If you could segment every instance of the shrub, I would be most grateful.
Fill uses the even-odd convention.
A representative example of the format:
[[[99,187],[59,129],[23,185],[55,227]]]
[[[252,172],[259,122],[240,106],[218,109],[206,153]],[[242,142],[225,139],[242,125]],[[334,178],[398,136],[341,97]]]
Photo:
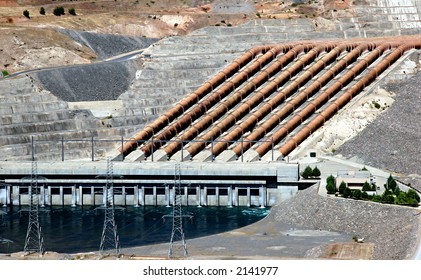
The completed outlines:
[[[57,16],[60,16],[65,14],[64,9],[64,8],[60,6],[61,7],[57,7],[53,10],[53,14]]]
[[[326,178],[326,183],[329,184],[329,183],[333,185],[335,185],[335,177],[332,175],[330,175],[330,176]]]
[[[365,200],[369,199],[367,198],[369,197],[367,192],[363,191],[361,194],[361,198]]]
[[[8,76],[9,74],[10,73],[6,70],[2,70],[1,72],[3,76]]]
[[[373,183],[371,186],[371,191],[376,191],[377,187],[376,184]]]
[[[45,15],[46,11],[45,13],[45,8],[43,7],[41,7],[39,12],[40,12],[41,15]]]
[[[302,175],[303,178],[307,179],[312,176],[313,171],[311,167],[309,166],[307,166],[304,170],[301,175]]]
[[[389,194],[383,194],[382,199],[382,203],[393,204],[395,203],[395,199],[393,195]]]
[[[321,173],[319,169],[318,170],[317,165],[312,171],[312,176],[315,177],[320,177]]]
[[[369,183],[367,181],[363,184],[362,191],[366,191],[364,192],[368,191],[371,191],[371,187]]]
[[[372,199],[373,202],[382,202],[382,196],[378,195],[374,195]]]
[[[326,187],[327,193],[330,194],[335,194],[336,192],[336,190],[335,186],[331,184],[327,184]]]
[[[358,189],[357,190],[353,190],[351,194],[351,197],[357,200],[360,200],[362,196],[362,192]]]
[[[347,187],[346,183],[343,181],[342,181],[339,186],[339,193],[343,195],[345,190]]]
[[[71,8],[68,10],[69,14],[76,16],[76,12],[74,8]]]
[[[374,101],[373,102],[374,106],[376,109],[380,109],[381,107],[381,106],[378,102]]]
[[[30,17],[29,11],[28,10],[24,10],[23,13],[24,16],[29,19]]]
[[[391,174],[387,180],[386,186],[385,186],[387,190],[391,190],[389,191],[394,192],[397,186],[397,184],[393,177],[392,178]]]
[[[420,200],[420,197],[417,192],[411,189],[410,188],[407,192],[407,197],[412,198],[418,202],[419,204]]]
[[[343,197],[346,198],[350,197],[352,193],[351,188],[350,190],[347,186],[343,192]]]

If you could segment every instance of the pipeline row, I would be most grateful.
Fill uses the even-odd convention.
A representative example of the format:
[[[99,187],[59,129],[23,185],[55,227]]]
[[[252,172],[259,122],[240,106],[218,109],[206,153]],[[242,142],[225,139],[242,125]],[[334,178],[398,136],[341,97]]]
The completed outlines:
[[[336,100],[320,113],[310,122],[302,128],[290,139],[278,149],[282,156],[286,156],[315,131],[347,104],[366,87],[370,84],[382,73],[401,57],[405,52],[411,49],[421,49],[421,42],[410,42],[403,45],[395,46],[397,44],[389,45],[390,48],[395,47],[395,49],[377,65],[372,69]]]
[[[239,58],[235,60],[211,79],[206,82],[194,92],[190,94],[179,102],[176,105],[143,129],[128,141],[123,146],[119,151],[123,154],[126,155],[137,148],[140,145],[173,121],[175,119],[180,116],[186,111],[224,82],[233,76],[245,66],[247,65],[257,56],[268,51],[274,47],[270,46],[260,46],[251,49]],[[248,67],[242,71],[246,73],[252,72]]]
[[[379,57],[380,57],[386,48],[383,44],[376,48],[345,73],[329,87],[296,114],[278,130],[271,136],[275,145],[283,139],[299,125],[313,114],[318,109],[362,72]],[[355,61],[363,52],[369,48],[368,44],[357,47],[343,59],[338,62],[333,68],[305,90],[279,110],[273,117],[267,121],[270,125],[274,122],[278,123],[288,115],[292,114],[295,108],[299,107],[312,96],[319,92],[320,86],[321,84],[325,84],[334,78],[351,63]],[[255,149],[258,154],[262,156],[268,152],[272,148],[272,144],[268,143],[269,144],[264,143]],[[261,127],[268,127],[264,123]],[[265,130],[265,134],[269,132],[269,130]]]
[[[141,150],[146,158],[163,146],[162,150],[168,159],[181,149],[185,149],[185,154],[191,159],[202,151],[211,143],[210,151],[213,159],[229,148],[232,143],[237,142],[231,150],[238,157],[252,147],[261,158],[278,144],[282,144],[278,150],[283,156],[287,155],[373,81],[408,50],[414,48],[420,49],[421,41],[415,40],[409,42],[379,43],[334,43],[316,44],[312,43],[293,45],[279,45],[254,48],[235,61],[191,94],[182,100],[174,107],[133,137],[130,141],[124,144],[121,152],[126,155],[142,144]],[[344,93],[344,87],[351,85]]]
[[[262,71],[242,88],[237,91],[200,120],[195,126],[190,129],[183,135],[182,140],[190,140],[192,139],[226,114],[231,109],[238,105],[247,97],[281,70],[301,53],[309,50],[314,45],[298,45],[279,58],[276,65],[274,64]],[[187,150],[191,158],[206,146],[205,141],[209,141],[219,136],[225,130],[222,128],[227,128],[243,115],[250,111],[252,107],[256,106],[261,102],[257,102],[264,99],[289,79],[285,75],[280,75],[270,83],[270,90],[260,89],[254,96],[241,106],[228,115],[229,119],[228,123],[224,122],[227,118],[218,124],[212,127],[212,129],[203,136],[198,138],[199,142],[193,143]],[[179,143],[173,143],[163,150],[170,156],[180,149]],[[305,65],[311,61],[308,57],[304,62],[301,58],[302,65]],[[294,73],[299,70],[297,66],[296,69],[291,69],[291,72]],[[286,70],[282,73],[287,73]]]
[[[233,149],[234,153],[238,156],[252,146],[252,142],[246,142],[249,141],[255,141],[261,139],[265,134],[276,126],[288,112],[288,109],[293,110],[302,101],[298,102],[295,99],[289,103],[291,107],[286,110],[276,113],[276,108],[281,105],[284,101],[295,93],[300,87],[304,86],[307,82],[330,64],[346,49],[354,46],[342,45],[332,49],[328,54],[323,57],[298,77],[294,81],[284,88],[268,102],[242,122],[239,126],[230,132],[224,139],[226,141],[232,141],[240,139],[246,132],[253,132],[242,143]],[[328,71],[328,75],[324,75],[315,82],[313,87],[307,89],[300,95],[307,98],[313,91],[313,89],[321,88],[324,84],[328,82],[328,78],[338,71],[334,69]],[[226,147],[227,143],[217,143],[212,150],[212,154],[215,156],[219,155]],[[271,118],[262,125],[254,129],[257,123],[265,118],[269,113],[275,114]]]
[[[289,51],[292,47],[291,45],[282,45],[280,46],[276,46],[267,51],[267,52],[252,63],[247,68],[240,72],[230,80],[224,83],[217,89],[210,94],[207,98],[200,102],[193,108],[171,124],[159,134],[154,137],[155,142],[151,142],[144,146],[142,150],[145,156],[149,156],[153,150],[154,152],[163,145],[165,140],[169,140],[185,129],[197,119],[203,116],[210,109],[227,96],[252,76],[259,72],[264,66],[268,64],[281,53]],[[274,70],[282,68],[282,63],[278,61],[272,65]],[[191,132],[193,136],[195,132]]]

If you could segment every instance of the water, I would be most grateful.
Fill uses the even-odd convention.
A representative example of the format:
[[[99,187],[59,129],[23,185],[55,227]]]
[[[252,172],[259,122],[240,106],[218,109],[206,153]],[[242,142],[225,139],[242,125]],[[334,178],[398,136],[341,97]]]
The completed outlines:
[[[40,212],[40,220],[45,250],[63,253],[72,253],[98,251],[104,220],[104,211],[86,207],[66,207],[45,208],[49,211]],[[115,215],[121,248],[145,245],[156,243],[169,242],[172,228],[172,218],[163,219],[162,216],[172,214],[172,208],[164,207],[145,206],[147,207],[127,207],[123,210],[116,210]],[[193,215],[192,219],[184,218],[184,230],[186,239],[189,239],[231,230],[245,226],[260,220],[268,214],[269,208],[223,207],[183,207],[183,213]],[[8,253],[23,251],[28,223],[28,212],[23,211],[18,207],[2,208],[6,213],[0,217],[0,253]]]

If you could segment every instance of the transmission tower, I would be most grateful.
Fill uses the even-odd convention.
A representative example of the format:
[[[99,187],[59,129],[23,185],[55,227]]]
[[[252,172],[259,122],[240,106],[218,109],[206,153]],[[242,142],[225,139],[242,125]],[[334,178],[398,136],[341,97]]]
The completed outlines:
[[[24,253],[38,252],[41,256],[44,252],[43,239],[42,235],[41,228],[39,221],[39,200],[38,183],[37,166],[37,162],[33,161],[32,164],[31,181],[31,185],[29,189],[29,220],[26,238],[25,240]]]
[[[183,226],[182,204],[181,183],[181,176],[180,165],[176,164],[175,168],[174,189],[173,219],[173,224],[169,250],[168,255],[170,259],[173,255],[182,253],[186,257],[188,253],[184,235]]]
[[[115,249],[117,254],[119,254],[120,248],[119,239],[117,231],[117,226],[115,222],[115,217],[114,212],[115,208],[114,203],[113,173],[113,166],[112,162],[108,157],[107,162],[106,185],[104,188],[104,195],[106,198],[104,205],[105,215],[103,230],[101,239],[100,250],[101,255],[105,251]]]

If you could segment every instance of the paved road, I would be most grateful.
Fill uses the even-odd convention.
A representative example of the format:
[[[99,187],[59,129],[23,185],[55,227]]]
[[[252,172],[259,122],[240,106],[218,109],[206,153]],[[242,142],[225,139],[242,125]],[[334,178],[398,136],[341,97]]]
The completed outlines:
[[[94,62],[90,64],[86,64],[68,65],[63,66],[47,67],[32,69],[16,72],[2,78],[7,79],[26,74],[34,73],[46,70],[60,69],[68,67],[89,65],[105,63],[116,62],[121,62],[136,59],[138,55],[142,54],[145,49],[141,49],[130,52],[122,54],[99,61]]]

